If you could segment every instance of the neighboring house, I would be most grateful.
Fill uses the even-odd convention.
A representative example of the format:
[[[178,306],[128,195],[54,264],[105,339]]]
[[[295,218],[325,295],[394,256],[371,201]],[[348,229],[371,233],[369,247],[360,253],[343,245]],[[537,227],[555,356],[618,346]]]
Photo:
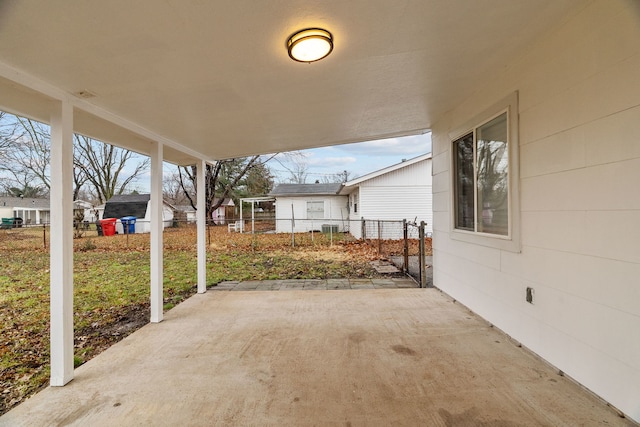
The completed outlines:
[[[223,225],[228,221],[235,220],[236,216],[235,211],[235,205],[234,201],[230,198],[225,198],[222,203],[212,214],[212,219],[214,223],[219,225]],[[214,204],[220,200],[218,199],[214,199]]]
[[[227,220],[234,220],[236,216],[235,213],[235,202],[230,198],[225,198],[222,204],[214,211],[213,211],[211,216],[214,224],[220,225],[224,225]],[[191,223],[196,223],[196,210],[190,205],[174,205],[180,221],[185,221]],[[218,199],[214,199],[214,204],[220,200]]]
[[[177,219],[180,221],[184,221],[188,223],[194,223],[197,221],[196,214],[196,210],[190,205],[174,205],[176,210],[175,214]]]
[[[150,232],[150,214],[149,210],[150,198],[150,194],[131,194],[129,195],[117,195],[108,200],[104,208],[103,218],[117,218],[116,232],[120,234],[124,232],[119,218],[130,216],[136,217],[135,233],[145,233]],[[175,208],[168,203],[163,201],[163,223],[165,228],[171,226],[173,222]]]
[[[0,197],[0,210],[2,217],[15,217],[23,219],[23,225],[31,225],[49,223],[50,221],[50,204],[49,199],[39,198],[4,197]]]
[[[3,217],[15,217],[23,219],[23,225],[48,224],[50,221],[50,199],[38,198],[4,197],[0,197],[0,215]],[[91,203],[81,200],[77,200],[73,202],[74,217],[76,212],[81,211],[84,215],[84,221],[93,222],[95,221],[94,209]]]
[[[98,220],[100,220],[104,218],[104,212],[106,204],[103,203],[103,204],[96,206],[93,208],[93,212],[92,215]]]
[[[94,206],[89,202],[82,200],[77,200],[73,202],[74,206],[74,219],[77,211],[83,212],[84,220],[86,222],[94,222],[98,219],[96,210]]]
[[[350,233],[357,238],[362,238],[362,231],[361,220],[381,220],[381,236],[385,239],[399,239],[403,237],[402,228],[396,223],[389,223],[386,228],[384,221],[401,221],[405,219],[411,222],[426,221],[426,231],[431,233],[433,229],[431,170],[432,156],[428,153],[379,170],[345,183],[340,193],[349,197],[349,205]],[[367,232],[377,236],[377,223],[373,222],[374,230],[367,224]]]
[[[294,232],[323,231],[332,230],[338,232],[346,231],[348,227],[348,219],[347,196],[339,194],[343,184],[339,183],[324,184],[316,183],[314,184],[279,184],[272,191],[270,196],[275,197],[276,227],[276,232],[291,232],[293,227]]]

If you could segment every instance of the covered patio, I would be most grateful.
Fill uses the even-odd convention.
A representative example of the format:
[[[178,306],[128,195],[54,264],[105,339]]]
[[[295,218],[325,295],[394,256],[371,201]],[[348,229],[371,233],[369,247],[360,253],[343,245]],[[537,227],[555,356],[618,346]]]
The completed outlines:
[[[469,389],[478,391],[471,406],[435,402],[428,412],[422,407],[440,365],[425,357],[433,344],[414,347],[413,338],[423,339],[438,330],[440,344],[481,338],[457,326],[476,328],[461,317],[445,322],[430,317],[429,297],[399,298],[389,308],[378,292],[332,317],[332,294],[306,294],[293,305],[292,322],[244,311],[233,295],[207,295],[205,191],[198,191],[197,295],[163,321],[163,259],[162,192],[163,162],[197,166],[197,188],[205,187],[205,164],[223,159],[433,132],[434,285],[461,302],[636,421],[640,421],[640,286],[639,214],[640,210],[640,4],[632,0],[468,0],[236,1],[0,1],[0,109],[51,124],[51,282],[51,386],[71,385],[65,390],[49,389],[33,401],[64,396],[58,409],[70,421],[100,412],[112,417],[165,415],[194,400],[202,402],[189,416],[224,410],[213,417],[234,424],[279,408],[303,423],[313,423],[315,416],[347,424],[414,421],[455,424],[458,414],[475,414],[489,424],[499,423],[504,412],[486,397],[502,393],[506,400],[526,389],[515,360],[507,359],[505,369],[515,376],[498,384],[487,376],[476,383],[452,381],[457,391],[446,395],[454,402]],[[74,131],[151,157],[150,308],[152,324],[79,370],[74,382],[72,179]],[[288,396],[278,347],[269,338],[288,333],[307,307],[336,334],[325,337],[317,330],[300,344],[293,335],[283,335],[276,343],[308,357],[313,372],[300,360],[287,366],[310,379]],[[342,389],[324,381],[335,366],[306,352],[307,345],[318,353],[363,352],[387,362],[372,370],[354,371],[357,380]],[[287,49],[298,30],[317,29],[333,42],[329,56],[313,64],[293,61]],[[174,361],[192,359],[214,366],[228,355],[257,355],[251,366],[263,368],[220,377],[224,369],[210,370],[205,385],[199,368]],[[455,370],[474,375],[476,366],[494,359],[491,352],[499,338],[470,356],[463,345]],[[233,406],[218,394],[218,405],[204,403],[211,389],[232,393],[244,384],[257,396]],[[264,335],[219,335],[228,315],[257,329],[265,322]],[[366,398],[375,415],[366,415],[357,398],[385,391],[405,410],[401,415],[381,399]],[[339,410],[313,412],[336,395],[351,403],[353,418]],[[131,407],[110,391],[122,382],[133,388],[137,378],[144,388],[122,395],[138,401]],[[538,401],[525,397],[511,406],[528,406],[530,418],[550,415]],[[410,385],[376,388],[362,373],[376,373],[383,384],[403,375]],[[489,174],[478,152],[481,145],[497,147]],[[346,336],[338,331],[353,318],[365,323]],[[567,396],[577,408],[577,394],[550,393],[555,404]],[[194,322],[175,337],[171,329],[182,322]],[[96,407],[84,387],[96,383]],[[264,303],[285,298],[261,292]],[[351,357],[335,370],[349,372]],[[196,306],[211,303],[203,318]],[[372,319],[382,323],[374,330],[365,324]],[[365,307],[364,319],[349,313]],[[154,384],[175,368],[176,376]],[[74,389],[83,390],[76,401],[71,398]],[[127,357],[126,346],[139,349]],[[386,335],[397,326],[399,335]],[[231,354],[216,341],[226,342]]]
[[[532,426],[595,425],[626,426],[632,423],[619,417],[611,408],[462,306],[435,289],[378,289],[374,290],[250,292],[211,292],[193,297],[168,312],[163,323],[147,325],[76,370],[75,380],[65,387],[49,387],[0,418],[1,426],[71,425],[84,426],[175,425],[329,425]]]

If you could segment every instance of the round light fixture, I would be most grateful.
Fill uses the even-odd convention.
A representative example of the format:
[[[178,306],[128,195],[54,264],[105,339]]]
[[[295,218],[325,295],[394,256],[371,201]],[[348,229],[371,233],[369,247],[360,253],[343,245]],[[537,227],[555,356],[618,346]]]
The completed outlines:
[[[333,38],[331,32],[318,28],[309,28],[297,32],[288,39],[287,46],[289,56],[294,60],[300,62],[305,62],[310,63],[322,59],[330,54],[333,48]]]

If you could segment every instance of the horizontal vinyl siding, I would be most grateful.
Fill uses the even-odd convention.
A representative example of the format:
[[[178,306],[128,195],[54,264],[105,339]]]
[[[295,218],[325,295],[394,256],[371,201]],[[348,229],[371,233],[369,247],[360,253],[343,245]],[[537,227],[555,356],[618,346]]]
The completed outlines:
[[[401,186],[405,187],[431,185],[431,159],[427,159],[411,165],[365,181],[360,184],[361,187],[382,186]]]
[[[360,183],[358,212],[356,217],[372,220],[378,220],[401,221],[405,219],[409,221],[425,221],[427,225],[427,231],[432,232],[433,213],[432,215],[431,159],[422,161]]]
[[[613,1],[593,2],[531,48],[521,58],[433,125],[435,226],[434,243],[434,284],[515,338],[635,420],[640,422],[640,341],[637,337],[640,330],[640,193],[637,188],[640,177],[640,28],[633,2]],[[513,91],[519,90],[520,182],[522,252],[514,253],[457,241],[450,238],[452,195],[452,180],[449,132]],[[535,289],[534,304],[525,302],[526,287]]]
[[[414,187],[367,187],[361,188],[360,195],[360,216],[366,219],[379,220],[387,220],[400,221],[404,219],[411,221],[425,221],[427,224],[427,231],[432,232],[432,194],[430,186],[416,186]]]
[[[305,232],[313,230],[321,230],[322,225],[327,224],[337,225],[340,231],[344,231],[348,225],[347,200],[346,196],[311,196],[307,197],[280,197],[276,198],[276,233],[290,233],[292,228],[291,220],[292,216],[292,204],[295,225],[294,232]],[[312,220],[307,218],[307,202],[312,201],[322,201],[324,204],[324,217]]]

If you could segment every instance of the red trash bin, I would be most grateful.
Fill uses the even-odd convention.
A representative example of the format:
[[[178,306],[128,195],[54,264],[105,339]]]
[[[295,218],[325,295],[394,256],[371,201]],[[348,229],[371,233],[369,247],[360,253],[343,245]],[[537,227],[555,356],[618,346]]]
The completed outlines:
[[[116,234],[116,223],[117,219],[115,218],[105,218],[100,221],[102,227],[103,235],[106,236],[112,236]]]

